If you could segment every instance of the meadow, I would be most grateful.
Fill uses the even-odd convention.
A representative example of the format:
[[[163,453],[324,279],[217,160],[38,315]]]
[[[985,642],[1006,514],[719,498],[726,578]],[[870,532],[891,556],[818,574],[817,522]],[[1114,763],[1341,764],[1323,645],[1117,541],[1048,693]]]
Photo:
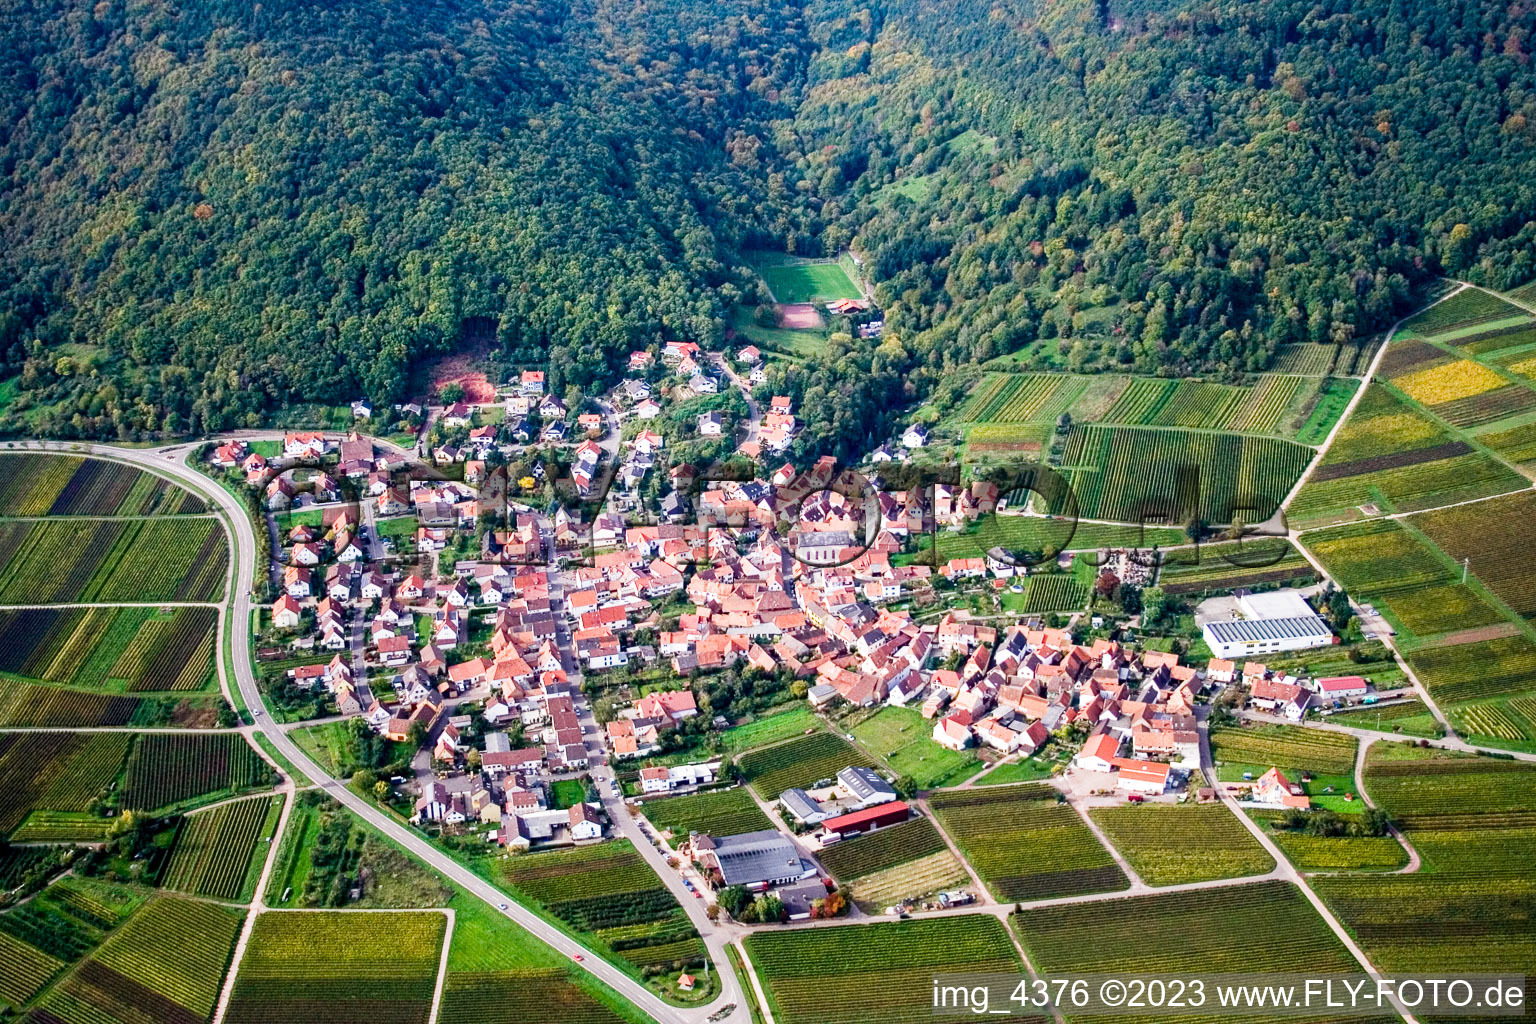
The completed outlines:
[[[743,943],[769,998],[773,1019],[784,1024],[862,1024],[872,1019],[903,1024],[957,1019],[933,1014],[931,990],[934,972],[1016,972],[1023,967],[1001,921],[986,915],[967,915],[945,919],[775,932],[754,931]]]
[[[916,789],[924,790],[959,783],[983,767],[973,750],[952,751],[932,741],[932,722],[923,718],[915,708],[883,707],[851,728],[852,735],[863,748],[885,762],[896,774],[909,777]]]
[[[1111,856],[1070,805],[1059,801],[1056,789],[1041,784],[1001,788],[939,791],[931,796],[930,805],[944,828],[999,901],[1029,900],[1123,889],[1130,884]]]
[[[1175,805],[1122,805],[1090,809],[1090,816],[1143,880],[1155,886],[1262,874],[1274,867],[1274,860],[1223,803]]]
[[[1225,542],[1202,545],[1198,548],[1165,552],[1158,573],[1158,584],[1167,594],[1193,595],[1280,582],[1310,583],[1317,577],[1309,562],[1284,538],[1256,538],[1240,542]]]

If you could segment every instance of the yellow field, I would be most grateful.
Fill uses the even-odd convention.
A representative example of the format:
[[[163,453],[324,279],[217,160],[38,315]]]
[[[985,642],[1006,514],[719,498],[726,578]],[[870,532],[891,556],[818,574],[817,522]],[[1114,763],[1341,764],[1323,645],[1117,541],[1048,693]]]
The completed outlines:
[[[1360,452],[1374,454],[1385,451],[1411,450],[1422,442],[1441,438],[1441,428],[1430,420],[1415,412],[1406,412],[1372,417],[1348,423],[1340,432],[1337,445],[1342,451],[1346,445]]]
[[[1536,356],[1530,356],[1512,364],[1508,368],[1513,372],[1529,378],[1536,378]]]
[[[1508,381],[1496,372],[1473,361],[1465,359],[1446,365],[1421,370],[1392,381],[1398,388],[1419,402],[1430,405],[1452,401],[1484,393],[1506,385]]]

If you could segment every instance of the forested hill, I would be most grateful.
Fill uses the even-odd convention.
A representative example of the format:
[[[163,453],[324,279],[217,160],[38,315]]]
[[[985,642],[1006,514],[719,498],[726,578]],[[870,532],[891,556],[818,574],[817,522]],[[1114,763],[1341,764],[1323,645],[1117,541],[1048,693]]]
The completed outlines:
[[[1136,0],[884,0],[814,0],[807,20],[821,48],[805,100],[778,139],[806,200],[802,240],[827,239],[864,251],[905,352],[890,357],[934,381],[941,369],[1035,345],[1076,368],[1118,366],[1156,372],[1262,369],[1276,344],[1364,336],[1390,323],[1408,305],[1411,286],[1444,271],[1501,286],[1536,275],[1536,67],[1536,6],[1486,0],[1289,0],[1143,3]]]
[[[466,317],[493,317],[513,355],[548,361],[560,385],[608,375],[610,361],[661,335],[718,339],[732,272],[722,255],[736,248],[762,180],[729,160],[730,132],[792,113],[776,96],[802,77],[808,48],[796,8],[773,0],[573,0],[185,0],[40,0],[9,5],[4,23],[0,102],[7,131],[0,146],[0,345],[8,373],[38,402],[73,398],[32,425],[55,432],[115,435],[121,430],[205,430],[242,424],[262,408],[299,400],[398,399],[411,357],[452,346]]]
[[[456,345],[466,319],[487,318],[512,359],[547,359],[558,384],[609,379],[631,347],[670,336],[717,341],[726,308],[753,285],[738,263],[747,245],[829,254],[851,245],[864,256],[890,327],[882,343],[835,339],[826,357],[792,367],[772,383],[806,399],[810,444],[849,453],[880,435],[903,404],[965,379],[956,369],[1018,349],[1041,365],[1230,374],[1262,368],[1278,343],[1369,335],[1406,310],[1416,286],[1447,271],[1501,286],[1536,274],[1536,6],[1481,0],[802,0],[578,0],[568,3],[425,0],[162,2],[39,0],[11,6],[0,30],[0,99],[8,132],[0,142],[0,427],[92,436],[228,428],[289,402],[398,397],[411,359]]]

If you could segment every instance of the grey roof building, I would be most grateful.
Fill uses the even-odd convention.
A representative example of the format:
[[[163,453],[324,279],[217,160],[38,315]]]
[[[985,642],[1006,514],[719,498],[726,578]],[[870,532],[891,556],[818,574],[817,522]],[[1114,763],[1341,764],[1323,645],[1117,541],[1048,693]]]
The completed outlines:
[[[844,769],[837,774],[837,781],[850,795],[859,801],[860,808],[872,806],[897,799],[897,793],[891,785],[870,768],[851,766]]]
[[[792,788],[780,793],[779,800],[781,806],[798,821],[805,824],[817,824],[831,815],[804,790],[799,788]]]
[[[740,885],[759,888],[793,882],[815,873],[815,868],[803,862],[794,844],[779,831],[766,829],[725,837],[697,836],[692,845],[702,861],[713,861],[725,885]]]

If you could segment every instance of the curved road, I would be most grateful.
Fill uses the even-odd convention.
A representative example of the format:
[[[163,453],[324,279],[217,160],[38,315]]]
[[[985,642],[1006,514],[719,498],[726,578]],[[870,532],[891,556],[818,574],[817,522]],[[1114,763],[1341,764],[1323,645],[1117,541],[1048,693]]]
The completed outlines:
[[[227,619],[237,687],[258,728],[287,760],[345,807],[460,887],[496,909],[566,957],[583,957],[579,965],[662,1024],[699,1024],[727,1004],[735,1003],[735,1011],[723,1020],[746,1020],[748,1012],[720,941],[708,942],[722,985],[722,995],[706,1007],[680,1008],[667,1004],[647,988],[520,904],[332,777],[297,746],[267,712],[250,661],[251,582],[255,572],[256,544],[246,508],[221,486],[185,463],[186,456],[202,444],[197,442],[155,449],[128,449],[85,443],[33,441],[12,443],[9,447],[97,455],[127,462],[172,478],[219,507],[234,535],[236,556],[234,570],[235,590]]]

